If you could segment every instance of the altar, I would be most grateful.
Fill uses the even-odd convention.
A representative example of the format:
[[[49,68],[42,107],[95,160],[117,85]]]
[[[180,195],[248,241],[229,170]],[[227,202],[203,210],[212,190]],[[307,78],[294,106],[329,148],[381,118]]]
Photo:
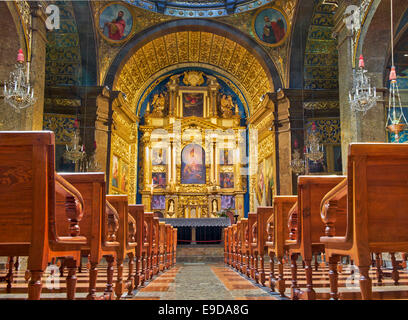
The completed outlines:
[[[238,95],[220,79],[200,71],[186,71],[182,73],[170,76],[150,94],[150,98],[146,99],[144,122],[140,127],[141,137],[139,151],[142,166],[139,172],[139,187],[142,202],[146,209],[166,218],[184,218],[189,219],[216,218],[229,210],[240,216],[244,217],[244,197],[247,192],[247,176],[244,169],[248,163],[246,127],[242,125],[240,111],[244,106]]]

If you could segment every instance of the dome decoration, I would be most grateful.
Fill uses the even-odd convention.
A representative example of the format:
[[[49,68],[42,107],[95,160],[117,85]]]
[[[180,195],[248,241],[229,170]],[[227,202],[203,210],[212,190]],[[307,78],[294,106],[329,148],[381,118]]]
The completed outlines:
[[[271,0],[257,0],[253,1],[249,0],[211,0],[207,1],[197,0],[172,0],[168,1],[162,0],[126,0],[124,1],[130,4],[150,11],[161,13],[167,15],[179,17],[198,18],[205,18],[225,16],[237,13],[241,13],[247,11],[255,9],[271,2]]]

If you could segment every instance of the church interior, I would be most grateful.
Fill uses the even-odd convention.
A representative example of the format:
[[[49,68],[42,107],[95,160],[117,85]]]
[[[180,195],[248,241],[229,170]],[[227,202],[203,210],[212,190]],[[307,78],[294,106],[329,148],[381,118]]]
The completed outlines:
[[[408,299],[408,0],[211,0],[33,1],[0,1],[0,107],[0,300],[218,300],[389,300]]]

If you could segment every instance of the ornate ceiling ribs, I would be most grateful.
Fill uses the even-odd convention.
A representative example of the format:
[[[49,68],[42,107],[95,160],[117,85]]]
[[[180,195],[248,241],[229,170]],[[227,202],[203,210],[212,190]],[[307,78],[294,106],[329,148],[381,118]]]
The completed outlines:
[[[116,79],[115,90],[120,90],[124,92],[132,107],[135,109],[142,94],[145,82],[157,73],[164,69],[177,64],[190,63],[201,63],[223,70],[237,80],[249,95],[247,98],[251,113],[255,111],[259,105],[261,96],[268,92],[273,91],[266,72],[255,56],[239,44],[225,37],[206,32],[194,31],[185,31],[168,34],[155,39],[146,44],[131,56],[122,69]]]

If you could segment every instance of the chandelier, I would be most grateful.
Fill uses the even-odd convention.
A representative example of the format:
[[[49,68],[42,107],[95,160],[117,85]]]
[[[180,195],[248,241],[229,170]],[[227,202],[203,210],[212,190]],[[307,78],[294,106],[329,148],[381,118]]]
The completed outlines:
[[[393,24],[393,5],[391,0],[391,51],[392,65],[390,74],[389,78],[390,82],[390,88],[389,101],[387,121],[387,128],[390,132],[395,134],[395,142],[399,144],[400,137],[400,133],[405,129],[407,125],[407,121],[403,112],[399,90],[397,80],[396,68],[394,63],[394,59]]]
[[[370,79],[367,75],[367,71],[365,68],[364,59],[362,55],[360,55],[359,62],[359,70],[353,70],[353,85],[352,89],[349,93],[349,100],[352,110],[363,112],[364,114],[370,109],[376,105],[379,98],[376,93],[376,88],[371,86]]]
[[[317,132],[316,124],[313,121],[311,131],[308,135],[306,148],[305,155],[309,160],[316,162],[322,159],[324,155],[324,152],[323,145],[320,144],[319,138]]]
[[[22,49],[19,49],[17,57],[17,63],[14,70],[10,73],[9,80],[4,83],[4,100],[11,106],[19,113],[21,109],[24,109],[34,104],[36,100],[36,97],[34,97],[34,89],[30,85],[28,77],[28,73],[24,61],[24,55]]]
[[[81,160],[85,157],[84,146],[79,144],[79,138],[80,140],[79,133],[78,120],[75,120],[75,124],[74,125],[75,129],[73,138],[72,139],[72,145],[71,147],[67,145],[66,146],[66,150],[64,154],[64,158],[75,163]]]
[[[301,174],[304,172],[305,168],[305,162],[301,157],[299,150],[297,149],[298,147],[298,143],[295,139],[294,146],[295,149],[292,155],[292,158],[290,166],[293,172],[297,175]]]

